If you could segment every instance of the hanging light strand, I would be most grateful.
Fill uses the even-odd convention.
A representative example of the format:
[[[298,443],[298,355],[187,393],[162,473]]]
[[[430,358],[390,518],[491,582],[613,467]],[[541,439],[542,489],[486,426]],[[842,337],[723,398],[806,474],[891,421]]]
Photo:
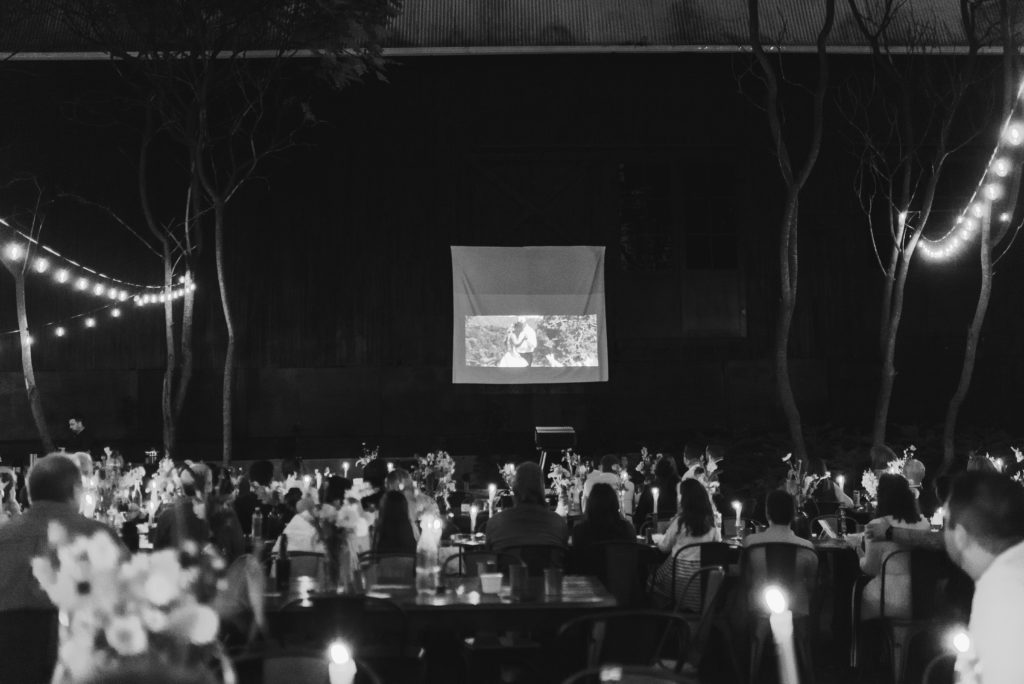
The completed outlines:
[[[1021,81],[1011,113],[1004,122],[998,140],[984,172],[970,200],[944,235],[933,239],[922,236],[918,246],[922,257],[934,261],[944,261],[954,258],[972,241],[977,233],[982,221],[993,221],[1006,224],[1012,220],[1014,208],[1003,204],[1009,194],[1006,187],[1007,178],[1024,162],[1024,80]]]
[[[183,297],[189,291],[196,291],[196,286],[189,272],[177,277],[177,285],[168,287],[164,285],[144,285],[123,280],[100,272],[67,257],[13,226],[1,217],[0,222],[11,234],[0,252],[0,258],[14,262],[29,258],[31,245],[37,248],[29,268],[29,273],[41,276],[51,275],[54,282],[84,293],[118,302],[125,302],[130,299],[138,306],[173,301]]]
[[[34,344],[42,335],[50,335],[60,338],[66,337],[76,330],[96,328],[104,313],[110,318],[121,318],[123,314],[123,309],[115,303],[93,308],[81,313],[55,320],[39,325],[32,325],[28,331],[29,343]],[[0,337],[20,334],[21,330],[18,328],[0,332]]]

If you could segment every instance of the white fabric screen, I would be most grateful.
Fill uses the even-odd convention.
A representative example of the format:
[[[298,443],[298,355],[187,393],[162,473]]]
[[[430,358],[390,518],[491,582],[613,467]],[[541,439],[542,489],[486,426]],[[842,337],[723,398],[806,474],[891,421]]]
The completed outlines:
[[[604,285],[604,247],[588,246],[556,247],[476,247],[452,246],[454,328],[453,333],[453,383],[510,384],[608,381]]]

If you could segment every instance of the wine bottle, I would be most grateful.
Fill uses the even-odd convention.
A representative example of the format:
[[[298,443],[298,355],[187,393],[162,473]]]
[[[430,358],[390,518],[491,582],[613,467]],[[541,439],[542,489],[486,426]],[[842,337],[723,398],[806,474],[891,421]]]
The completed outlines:
[[[283,593],[287,591],[290,582],[291,568],[290,560],[288,554],[287,535],[281,533],[280,540],[279,554],[275,566],[276,582],[278,591]]]

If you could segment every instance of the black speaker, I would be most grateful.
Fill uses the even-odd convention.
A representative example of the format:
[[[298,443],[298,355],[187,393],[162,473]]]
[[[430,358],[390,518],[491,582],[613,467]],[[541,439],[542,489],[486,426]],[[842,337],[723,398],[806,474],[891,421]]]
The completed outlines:
[[[574,428],[567,426],[547,427],[537,426],[535,429],[535,442],[537,449],[544,451],[558,450],[576,447],[576,434]]]

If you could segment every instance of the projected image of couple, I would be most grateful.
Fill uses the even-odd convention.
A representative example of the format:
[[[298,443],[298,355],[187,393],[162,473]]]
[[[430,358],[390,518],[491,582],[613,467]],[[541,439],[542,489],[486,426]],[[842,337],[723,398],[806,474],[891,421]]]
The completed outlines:
[[[537,347],[537,333],[524,316],[519,316],[514,323],[509,326],[504,340],[505,352],[498,364],[499,367],[525,367],[532,366],[534,353]]]

